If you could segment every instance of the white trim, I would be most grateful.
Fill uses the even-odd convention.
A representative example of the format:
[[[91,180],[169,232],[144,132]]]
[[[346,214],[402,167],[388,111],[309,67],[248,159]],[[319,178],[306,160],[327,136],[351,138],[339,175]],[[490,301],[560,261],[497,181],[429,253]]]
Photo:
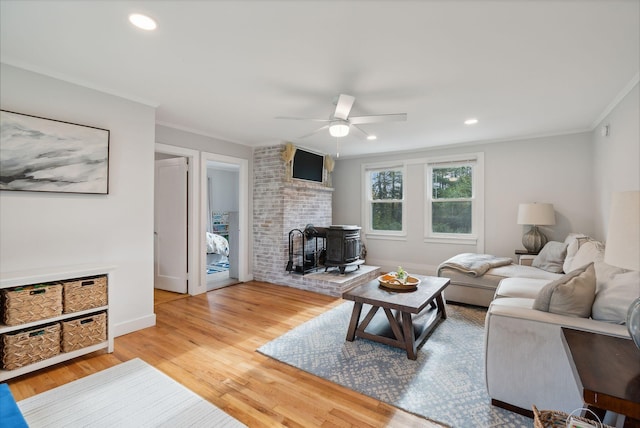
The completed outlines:
[[[252,276],[249,271],[249,219],[248,215],[249,207],[249,161],[246,159],[205,152],[200,152],[201,169],[202,173],[200,177],[201,188],[205,189],[201,201],[206,197],[207,162],[211,161],[232,164],[239,166],[239,205],[238,209],[239,217],[239,236],[238,281],[243,282],[251,280]],[[208,214],[206,204],[201,204],[200,212],[201,218],[198,229],[201,237],[199,251],[199,259],[203,267],[201,285],[206,291],[206,277],[204,267],[206,264],[206,239],[205,241]]]
[[[640,72],[635,74],[635,75],[615,97],[591,125],[591,132],[605,119],[626,96],[640,81]]]
[[[155,143],[155,152],[186,157],[188,160],[188,193],[187,197],[188,213],[187,226],[189,231],[188,240],[188,287],[187,291],[190,295],[194,295],[206,292],[206,279],[204,273],[204,268],[200,257],[196,256],[201,253],[200,249],[205,236],[204,232],[200,234],[197,226],[200,221],[200,181],[198,178],[200,174],[199,151],[160,143]],[[204,279],[205,287],[201,286]]]
[[[151,314],[131,320],[113,325],[113,336],[116,337],[120,336],[146,328],[156,326],[156,314]]]
[[[361,177],[363,177],[364,191],[362,191],[362,210],[364,229],[365,236],[375,239],[405,239],[407,234],[406,213],[406,202],[405,198],[406,190],[406,182],[407,173],[405,161],[395,161],[393,162],[386,162],[366,164],[361,164]],[[401,200],[391,200],[383,202],[385,203],[402,203],[402,220],[401,230],[397,231],[384,231],[372,229],[371,220],[371,205],[374,201],[370,199],[371,191],[371,184],[370,173],[376,171],[392,170],[394,169],[402,171],[402,187],[403,191]]]
[[[377,232],[371,233],[365,233],[364,235],[367,239],[376,240],[387,240],[402,241],[406,241],[407,239],[407,234],[401,235],[393,234],[395,235],[387,234],[383,234],[376,231]]]
[[[87,88],[124,99],[150,107],[157,109],[161,104],[157,101],[145,99],[110,88],[95,84],[91,82],[70,76],[47,67],[38,66],[34,66],[30,63],[3,56],[1,62],[10,66],[22,69],[69,83]]]

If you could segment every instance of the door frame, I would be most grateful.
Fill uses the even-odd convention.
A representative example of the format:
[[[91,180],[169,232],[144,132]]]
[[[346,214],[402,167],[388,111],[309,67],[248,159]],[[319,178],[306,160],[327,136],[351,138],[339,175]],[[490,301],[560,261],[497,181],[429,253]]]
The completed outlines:
[[[249,248],[248,244],[249,233],[248,215],[249,207],[249,185],[248,160],[246,159],[217,154],[206,152],[201,152],[201,161],[200,168],[201,174],[200,187],[203,191],[201,201],[201,236],[203,237],[200,255],[202,266],[206,266],[206,243],[204,239],[206,235],[208,214],[206,201],[207,191],[207,166],[210,161],[225,163],[239,166],[238,182],[238,222],[239,226],[238,237],[239,241],[238,270],[238,281],[243,282],[250,281],[252,277],[249,272]],[[206,275],[202,275],[202,285],[206,290]]]
[[[188,283],[187,290],[188,294],[194,295],[206,292],[206,277],[203,284],[203,267],[201,258],[199,253],[205,239],[205,233],[198,228],[200,212],[200,202],[201,198],[195,196],[201,194],[200,189],[200,172],[199,151],[160,143],[155,143],[155,152],[187,158],[188,170],[188,181],[187,204],[188,213],[187,220],[188,235],[187,236],[188,243],[187,252],[188,261],[187,266],[188,271],[187,276]]]

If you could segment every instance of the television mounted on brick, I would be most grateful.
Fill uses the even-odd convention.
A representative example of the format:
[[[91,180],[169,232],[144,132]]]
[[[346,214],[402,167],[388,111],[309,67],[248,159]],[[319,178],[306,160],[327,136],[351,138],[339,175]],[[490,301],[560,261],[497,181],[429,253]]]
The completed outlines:
[[[292,178],[311,181],[322,183],[323,181],[324,160],[324,156],[319,154],[308,151],[303,149],[297,148],[294,157],[293,161]]]

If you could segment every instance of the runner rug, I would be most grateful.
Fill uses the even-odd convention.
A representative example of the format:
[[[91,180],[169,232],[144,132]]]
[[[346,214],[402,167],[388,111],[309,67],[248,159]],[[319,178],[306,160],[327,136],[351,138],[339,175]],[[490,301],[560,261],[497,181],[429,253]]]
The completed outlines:
[[[210,426],[230,428],[246,427],[238,421],[166,375],[139,359],[134,359],[129,361],[23,400],[17,403],[30,428],[47,427],[107,427],[111,428],[140,427],[199,427]]]
[[[485,388],[483,354],[485,309],[447,304],[448,318],[439,324],[418,352],[418,358],[414,361],[407,359],[406,351],[367,340],[358,338],[352,343],[345,340],[353,303],[347,302],[299,326],[259,348],[258,352],[310,373],[436,422],[454,427],[531,427],[533,421],[521,415],[492,406]],[[363,316],[367,313],[366,307]]]

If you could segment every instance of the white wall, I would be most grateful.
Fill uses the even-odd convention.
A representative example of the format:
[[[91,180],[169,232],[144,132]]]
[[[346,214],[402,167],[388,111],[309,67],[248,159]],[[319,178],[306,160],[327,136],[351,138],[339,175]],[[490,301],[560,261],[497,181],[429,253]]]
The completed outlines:
[[[577,134],[506,142],[477,144],[375,157],[337,160],[333,176],[333,182],[335,189],[333,203],[333,221],[337,224],[362,224],[362,213],[360,205],[361,195],[361,164],[394,159],[413,159],[464,153],[484,152],[485,165],[485,253],[513,257],[515,249],[523,248],[521,241],[522,235],[528,228],[516,224],[518,204],[522,202],[546,202],[554,204],[557,224],[542,229],[550,240],[563,240],[570,231],[579,231],[589,234],[593,232],[593,209],[594,197],[591,191],[593,154],[590,133]],[[424,243],[424,168],[418,165],[409,165],[406,180],[408,220],[407,239],[400,241],[365,239],[368,252],[367,258],[386,269],[392,269],[399,265],[419,273],[434,273],[438,264],[457,253],[466,252],[475,252],[475,246]]]
[[[156,125],[156,142],[206,152],[218,154],[251,160],[253,151],[251,147],[193,133],[162,125]]]
[[[595,239],[605,240],[607,229],[607,224],[612,193],[617,191],[640,190],[640,107],[639,86],[637,82],[632,89],[613,110],[593,131],[594,157],[594,191],[597,196],[595,202]],[[601,126],[609,124],[609,136],[601,136]]]
[[[210,195],[212,203],[210,211],[228,212],[237,211],[239,205],[238,200],[239,188],[238,190],[239,176],[237,171],[226,170],[213,167],[207,168],[207,176],[211,181]]]
[[[112,288],[111,315],[115,334],[119,335],[155,324],[153,309],[153,178],[155,109],[144,105],[17,68],[2,63],[0,75],[0,104],[3,109],[102,128],[110,129],[109,180],[109,195],[93,195],[0,191],[0,272],[90,263],[116,266]]]

